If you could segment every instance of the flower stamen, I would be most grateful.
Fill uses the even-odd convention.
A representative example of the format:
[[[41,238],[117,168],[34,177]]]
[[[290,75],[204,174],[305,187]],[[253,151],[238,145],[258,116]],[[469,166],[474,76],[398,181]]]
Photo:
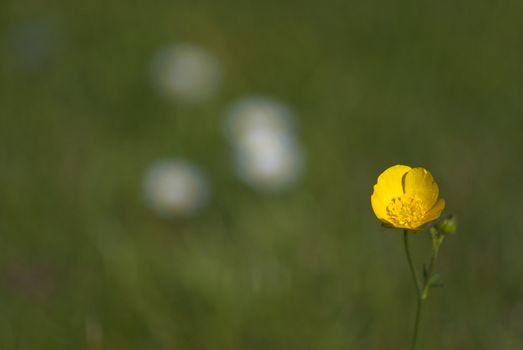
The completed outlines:
[[[386,210],[388,217],[388,221],[397,227],[401,227],[409,229],[415,229],[419,227],[422,222],[427,211],[427,209],[424,202],[420,199],[411,195],[404,195],[400,197],[393,198],[386,208]]]

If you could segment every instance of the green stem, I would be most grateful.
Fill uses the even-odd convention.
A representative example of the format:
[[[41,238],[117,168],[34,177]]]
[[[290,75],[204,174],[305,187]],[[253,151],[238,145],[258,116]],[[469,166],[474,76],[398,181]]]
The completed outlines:
[[[434,268],[438,253],[438,250],[433,250],[431,260],[428,268],[427,271],[426,282],[425,280],[422,292],[421,297],[423,300],[427,299],[429,291],[430,290],[432,281]]]
[[[420,298],[418,298],[417,301],[416,314],[414,328],[411,344],[411,350],[415,350],[417,341],[418,331],[420,321],[422,305],[423,305],[423,300]]]
[[[416,315],[413,334],[411,344],[411,350],[415,350],[416,346],[417,338],[422,306],[423,299],[422,298],[422,287],[420,283],[418,278],[417,273],[413,264],[408,243],[408,234],[407,230],[404,230],[404,245],[408,263],[415,284],[417,296],[417,300]]]
[[[422,288],[419,280],[417,274],[416,270],[413,264],[410,252],[408,241],[408,231],[404,229],[404,245],[407,259],[412,276],[414,281],[417,294],[418,298],[422,297],[421,296],[421,288]]]

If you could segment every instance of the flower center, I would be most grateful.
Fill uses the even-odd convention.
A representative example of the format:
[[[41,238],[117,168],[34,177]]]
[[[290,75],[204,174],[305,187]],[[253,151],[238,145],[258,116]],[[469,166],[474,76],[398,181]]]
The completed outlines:
[[[418,227],[427,211],[427,210],[422,200],[413,196],[403,195],[403,196],[392,199],[390,203],[388,204],[386,209],[388,216],[388,220],[395,226],[414,229]]]

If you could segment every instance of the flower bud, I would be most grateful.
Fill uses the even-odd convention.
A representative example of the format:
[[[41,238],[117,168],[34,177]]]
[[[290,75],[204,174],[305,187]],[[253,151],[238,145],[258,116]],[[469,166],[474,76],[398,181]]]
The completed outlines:
[[[439,231],[444,234],[451,234],[456,232],[457,226],[457,221],[455,217],[451,215],[443,220],[442,222],[438,224],[438,231]]]

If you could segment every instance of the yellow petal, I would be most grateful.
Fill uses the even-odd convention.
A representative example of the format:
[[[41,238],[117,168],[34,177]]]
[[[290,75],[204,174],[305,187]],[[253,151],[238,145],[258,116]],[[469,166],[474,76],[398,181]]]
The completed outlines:
[[[374,191],[373,195],[377,196],[377,200],[382,202],[386,206],[394,198],[401,197],[404,193],[402,183],[402,179],[405,174],[412,169],[408,166],[402,165],[395,165],[385,170],[378,178],[377,183],[374,187]]]
[[[399,197],[403,195],[402,180],[403,175],[408,172],[411,168],[403,165],[395,165],[385,170],[378,178],[377,183],[374,187],[373,193],[371,197],[371,204],[374,212],[378,219],[387,224],[391,224],[387,219],[387,212],[386,210],[387,206],[393,198]]]
[[[439,189],[432,176],[429,171],[420,167],[409,170],[403,179],[404,192],[417,197],[422,200],[423,203],[426,208],[432,208],[435,204],[439,195]]]
[[[374,212],[377,218],[381,221],[385,223],[389,223],[386,218],[387,218],[387,212],[386,210],[387,204],[383,203],[381,199],[375,194],[377,193],[373,193],[371,197],[371,204]]]
[[[440,217],[441,213],[443,210],[445,206],[445,200],[441,197],[434,206],[426,213],[420,226],[424,224],[434,220]]]

